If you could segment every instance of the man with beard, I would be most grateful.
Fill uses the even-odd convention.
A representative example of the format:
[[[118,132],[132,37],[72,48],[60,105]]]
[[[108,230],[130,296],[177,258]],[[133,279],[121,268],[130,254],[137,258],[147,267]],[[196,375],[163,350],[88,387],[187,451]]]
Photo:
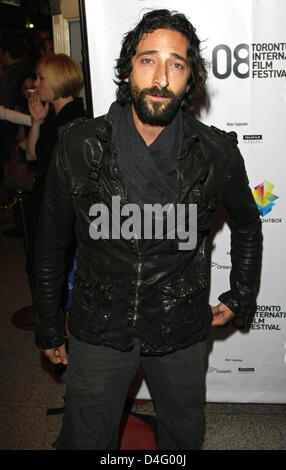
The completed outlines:
[[[117,99],[106,116],[74,123],[63,130],[49,171],[37,245],[35,273],[35,302],[37,314],[37,343],[53,364],[66,363],[66,408],[58,445],[58,449],[116,449],[119,426],[129,386],[139,364],[143,366],[145,377],[154,402],[157,416],[157,449],[200,449],[204,428],[204,388],[206,339],[212,325],[223,325],[235,316],[249,315],[254,305],[261,249],[261,226],[258,211],[249,187],[243,161],[237,146],[236,136],[202,124],[190,116],[190,111],[204,84],[206,77],[205,64],[200,55],[200,42],[193,27],[184,15],[164,10],[155,10],[145,14],[139,24],[125,36],[117,66]],[[186,226],[196,226],[196,240],[192,247],[182,248],[178,230],[141,239],[138,232],[129,237],[120,236],[111,228],[100,237],[101,225],[112,211],[114,198],[120,202],[117,213],[112,213],[109,222],[126,224],[127,207],[139,212],[144,225],[146,205],[168,206],[167,214],[162,214],[165,223],[172,208],[196,206],[196,217],[185,219]],[[232,267],[229,290],[220,295],[218,305],[210,307],[208,300],[209,252],[208,245],[212,213],[222,203],[230,214]],[[69,356],[65,347],[65,317],[59,309],[64,272],[64,253],[74,221],[78,242],[78,264],[74,279],[73,296],[68,322],[69,340]],[[95,208],[104,207],[103,216],[98,217]]]

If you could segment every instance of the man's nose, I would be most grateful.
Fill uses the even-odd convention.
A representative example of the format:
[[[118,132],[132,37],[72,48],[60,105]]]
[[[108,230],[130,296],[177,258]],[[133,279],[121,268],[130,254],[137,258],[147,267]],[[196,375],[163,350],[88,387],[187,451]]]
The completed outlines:
[[[154,85],[158,86],[161,88],[166,88],[169,84],[168,74],[167,65],[163,63],[161,63],[157,65],[155,73],[153,83],[154,81]]]

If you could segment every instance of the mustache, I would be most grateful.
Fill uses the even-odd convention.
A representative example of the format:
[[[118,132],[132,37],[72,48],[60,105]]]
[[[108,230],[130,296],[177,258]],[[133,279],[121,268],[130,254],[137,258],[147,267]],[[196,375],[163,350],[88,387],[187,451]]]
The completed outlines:
[[[164,88],[160,88],[155,86],[151,88],[146,88],[142,90],[140,94],[142,97],[148,95],[155,96],[159,96],[165,98],[174,98],[175,96],[175,94],[171,91]]]

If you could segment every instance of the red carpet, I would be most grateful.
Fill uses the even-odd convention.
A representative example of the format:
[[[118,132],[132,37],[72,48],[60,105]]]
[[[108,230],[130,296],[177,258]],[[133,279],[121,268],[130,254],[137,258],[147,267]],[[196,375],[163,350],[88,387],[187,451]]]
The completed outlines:
[[[156,422],[156,418],[152,416],[146,415],[136,415],[128,414],[122,419],[121,428],[120,450],[157,450],[155,435],[155,431],[154,426]]]
[[[131,413],[127,412],[123,416],[121,421],[119,430],[118,449],[121,450],[157,450],[156,441],[156,427],[157,423],[156,418],[153,414],[143,413]],[[64,407],[57,409],[47,409],[47,415],[54,415],[64,413]],[[143,404],[148,400],[135,400],[135,404]],[[57,449],[57,440],[52,446]]]

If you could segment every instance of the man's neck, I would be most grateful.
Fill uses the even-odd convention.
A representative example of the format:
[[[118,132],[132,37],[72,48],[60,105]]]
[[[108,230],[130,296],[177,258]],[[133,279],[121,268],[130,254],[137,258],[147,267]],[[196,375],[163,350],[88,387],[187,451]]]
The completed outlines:
[[[147,124],[144,124],[138,117],[134,108],[132,104],[132,111],[134,123],[137,130],[141,136],[144,140],[147,146],[149,146],[153,143],[164,128],[163,126],[155,126]]]

